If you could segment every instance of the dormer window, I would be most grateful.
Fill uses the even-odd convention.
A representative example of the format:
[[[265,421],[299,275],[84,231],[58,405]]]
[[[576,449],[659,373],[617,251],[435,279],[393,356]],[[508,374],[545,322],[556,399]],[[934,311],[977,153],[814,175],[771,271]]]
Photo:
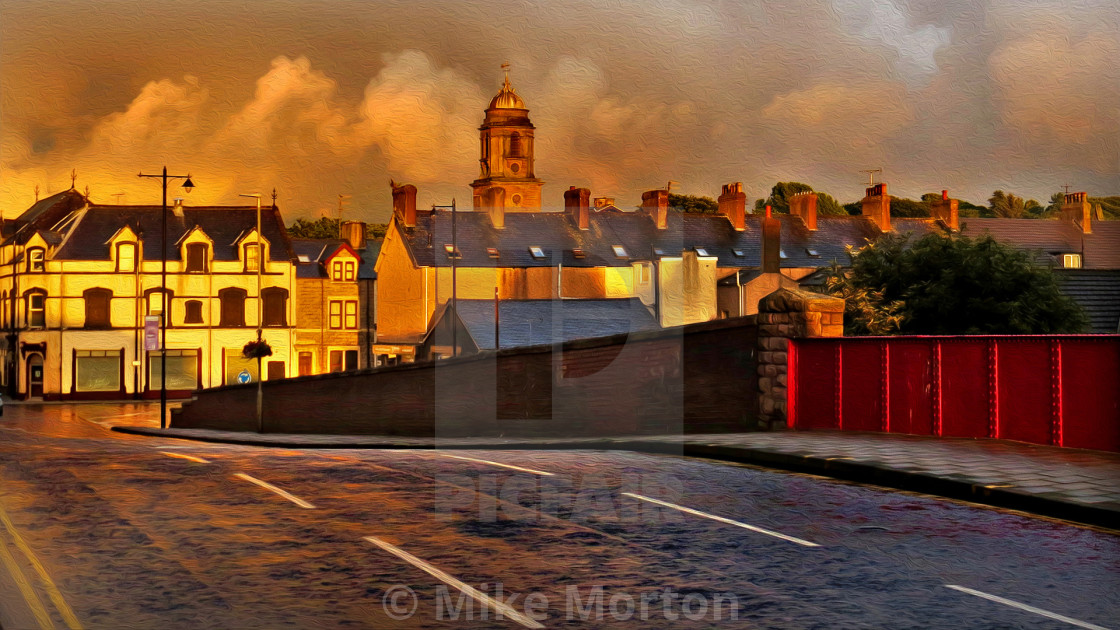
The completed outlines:
[[[28,249],[28,272],[43,272],[45,268],[45,252],[43,248],[36,248],[38,247]]]
[[[489,258],[494,259],[498,259],[500,256],[499,250],[497,248],[489,247],[488,246],[487,251]]]
[[[244,247],[244,252],[245,272],[257,272],[260,268],[260,244],[246,244]]]
[[[203,273],[207,272],[208,264],[208,246],[204,243],[190,243],[186,245],[186,266],[185,271],[190,272]]]
[[[1073,253],[1068,253],[1062,255],[1062,264],[1063,268],[1073,269],[1076,268],[1082,268],[1082,258],[1081,254]]]
[[[446,253],[449,258],[459,259],[463,258],[462,257],[461,253],[455,245],[451,244],[445,244],[444,247]]]
[[[628,254],[626,250],[623,246],[619,245],[612,245],[612,250],[615,256],[619,258],[628,258]]]
[[[120,272],[134,272],[136,268],[136,245],[133,243],[121,243],[117,245],[117,270]]]
[[[539,260],[545,258],[545,254],[542,248],[537,246],[531,246],[528,248],[532,257]]]
[[[356,263],[351,260],[336,260],[332,262],[331,277],[333,281],[354,281],[356,272]]]

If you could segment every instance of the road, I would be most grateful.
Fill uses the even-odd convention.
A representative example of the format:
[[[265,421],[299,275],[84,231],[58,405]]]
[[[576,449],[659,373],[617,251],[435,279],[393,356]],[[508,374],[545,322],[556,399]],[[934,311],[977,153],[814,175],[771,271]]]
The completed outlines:
[[[110,433],[110,425],[155,423],[154,406],[92,405],[8,405],[0,422],[0,626],[6,630],[49,628],[784,628],[1119,628],[1120,535],[948,500],[733,464],[671,456],[610,452],[289,450],[217,445]]]

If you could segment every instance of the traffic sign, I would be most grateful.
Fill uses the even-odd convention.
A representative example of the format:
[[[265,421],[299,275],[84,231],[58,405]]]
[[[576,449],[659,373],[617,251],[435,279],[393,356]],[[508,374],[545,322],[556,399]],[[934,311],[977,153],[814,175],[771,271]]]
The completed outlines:
[[[243,384],[247,384],[251,382],[252,378],[251,373],[247,370],[242,370],[237,376],[238,383]]]

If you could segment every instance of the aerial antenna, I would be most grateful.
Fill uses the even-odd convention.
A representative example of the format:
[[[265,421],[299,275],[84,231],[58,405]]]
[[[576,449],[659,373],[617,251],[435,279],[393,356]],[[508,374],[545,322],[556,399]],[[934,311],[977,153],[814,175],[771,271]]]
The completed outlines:
[[[667,182],[666,191],[670,193],[674,184],[679,184],[681,182],[670,180]]]
[[[90,188],[88,184],[84,187],[84,196],[86,197],[87,201],[90,195]]]
[[[76,187],[76,178],[77,176],[76,169],[72,169],[71,176],[72,183],[71,190],[74,190]]]
[[[343,212],[344,204],[349,202],[347,201],[353,196],[351,195],[338,194],[339,205],[338,206],[338,226],[339,238],[343,238],[342,229],[342,221],[341,221]]]
[[[869,186],[874,186],[874,177],[875,173],[881,174],[883,171],[882,167],[877,169],[868,169],[862,170],[859,172],[868,173],[869,177]]]
[[[39,199],[40,189],[40,187],[37,183],[34,188],[35,199],[36,203]]]
[[[276,208],[277,192],[276,188],[274,187],[271,194],[272,204],[274,209]]]
[[[116,198],[116,205],[120,205],[120,198],[124,196],[126,194],[123,192],[119,192],[111,195],[112,196]]]
[[[1067,184],[1063,185],[1063,187],[1066,195],[1067,194],[1068,195],[1070,191],[1071,185]]]

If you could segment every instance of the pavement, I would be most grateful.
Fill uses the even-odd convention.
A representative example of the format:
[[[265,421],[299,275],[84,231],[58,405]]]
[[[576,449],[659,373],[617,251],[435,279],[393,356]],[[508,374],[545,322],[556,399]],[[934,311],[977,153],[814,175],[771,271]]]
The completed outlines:
[[[393,436],[366,436],[263,434],[196,429],[162,429],[145,426],[112,426],[114,431],[128,434],[230,444],[301,449],[442,449],[533,450],[608,450],[675,454],[731,461],[811,474],[963,500],[1112,529],[1120,529],[1120,454],[1116,453],[1035,445],[1011,441],[831,431],[641,436],[606,438],[420,438]]]

